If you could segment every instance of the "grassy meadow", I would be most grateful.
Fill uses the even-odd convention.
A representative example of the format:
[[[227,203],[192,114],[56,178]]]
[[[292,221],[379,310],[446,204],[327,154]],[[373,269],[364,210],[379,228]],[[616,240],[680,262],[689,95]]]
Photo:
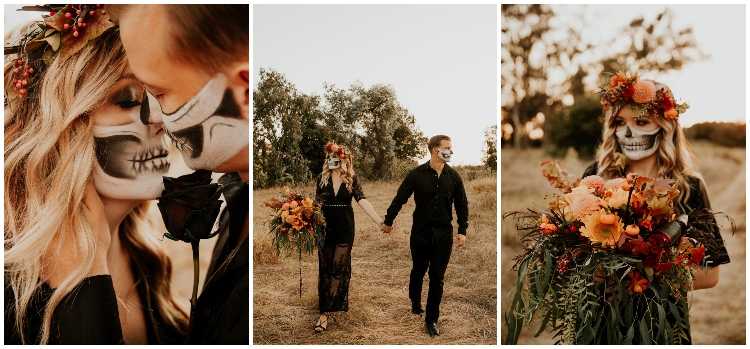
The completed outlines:
[[[275,254],[266,223],[273,213],[262,204],[271,196],[279,197],[279,188],[253,191],[253,344],[497,344],[497,176],[481,176],[464,182],[469,202],[469,226],[466,245],[462,248],[454,247],[446,274],[439,322],[440,336],[431,339],[425,330],[424,318],[411,314],[408,296],[408,282],[412,263],[409,248],[409,237],[414,207],[413,197],[403,208],[394,222],[394,231],[390,236],[382,234],[361,208],[354,204],[356,232],[352,252],[352,275],[349,293],[349,311],[334,314],[335,322],[329,320],[327,332],[317,333],[312,329],[318,317],[317,278],[317,254],[302,256],[303,294],[299,296],[299,262],[297,253]],[[365,195],[376,211],[383,217],[401,182],[362,182]],[[293,188],[308,193],[315,193],[312,185]],[[426,302],[428,279],[426,275],[421,303]],[[457,228],[454,215],[454,235]]]
[[[720,281],[716,287],[692,292],[691,317],[691,329],[693,344],[746,344],[746,312],[745,222],[746,200],[745,181],[746,175],[745,148],[727,148],[704,143],[693,143],[693,149],[697,158],[700,171],[706,181],[707,191],[714,211],[728,213],[735,219],[737,226],[736,232],[732,236],[728,220],[719,218],[718,223],[726,228],[721,231],[732,263],[720,266]],[[501,211],[505,212],[545,205],[544,195],[557,193],[541,174],[539,163],[551,158],[541,150],[530,150],[518,151],[502,149],[501,154]],[[502,302],[515,284],[516,274],[511,268],[513,264],[512,258],[521,252],[521,248],[513,219],[509,218],[501,222],[501,289],[499,297]],[[539,323],[523,329],[518,344],[554,344],[550,332],[543,333],[537,338],[533,338]],[[581,161],[571,154],[561,163],[572,175],[580,176],[591,161]],[[507,305],[501,304],[501,342],[507,332],[503,317]]]

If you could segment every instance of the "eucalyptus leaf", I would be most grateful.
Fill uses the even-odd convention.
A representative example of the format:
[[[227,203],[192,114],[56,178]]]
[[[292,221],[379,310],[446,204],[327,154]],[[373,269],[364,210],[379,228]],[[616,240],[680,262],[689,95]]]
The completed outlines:
[[[639,329],[641,337],[642,342],[639,344],[652,344],[652,341],[649,335],[648,327],[646,323],[646,319],[645,317],[639,321]]]

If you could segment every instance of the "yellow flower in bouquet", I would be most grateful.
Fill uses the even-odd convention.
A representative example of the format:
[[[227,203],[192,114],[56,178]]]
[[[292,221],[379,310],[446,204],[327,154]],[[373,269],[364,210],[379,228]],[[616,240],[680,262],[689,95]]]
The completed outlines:
[[[580,228],[581,235],[589,238],[592,243],[601,243],[603,247],[612,247],[616,245],[624,228],[624,225],[621,219],[618,215],[610,214],[605,209],[601,209],[596,212],[585,216],[580,220],[583,222],[584,226]]]
[[[614,189],[610,191],[611,195],[606,201],[610,208],[616,209],[622,206],[627,204],[629,192],[618,187],[619,188]]]

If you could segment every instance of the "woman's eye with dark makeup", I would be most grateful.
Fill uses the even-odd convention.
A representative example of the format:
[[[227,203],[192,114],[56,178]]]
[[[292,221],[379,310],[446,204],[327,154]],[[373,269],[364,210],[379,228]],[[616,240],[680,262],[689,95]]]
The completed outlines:
[[[136,100],[128,100],[124,101],[120,101],[115,103],[123,109],[128,109],[139,106],[142,104],[140,101]]]
[[[640,126],[644,126],[649,124],[651,123],[647,120],[643,119],[640,119],[636,121],[636,125]]]
[[[614,121],[614,125],[617,126],[621,126],[625,125],[625,122],[623,120],[619,119],[618,119]]]

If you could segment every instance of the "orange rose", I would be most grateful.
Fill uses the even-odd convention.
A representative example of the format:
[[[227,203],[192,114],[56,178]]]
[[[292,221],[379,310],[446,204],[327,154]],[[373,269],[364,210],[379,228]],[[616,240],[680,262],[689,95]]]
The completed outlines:
[[[664,112],[664,118],[668,120],[673,120],[677,118],[678,116],[678,112],[673,108]]]

